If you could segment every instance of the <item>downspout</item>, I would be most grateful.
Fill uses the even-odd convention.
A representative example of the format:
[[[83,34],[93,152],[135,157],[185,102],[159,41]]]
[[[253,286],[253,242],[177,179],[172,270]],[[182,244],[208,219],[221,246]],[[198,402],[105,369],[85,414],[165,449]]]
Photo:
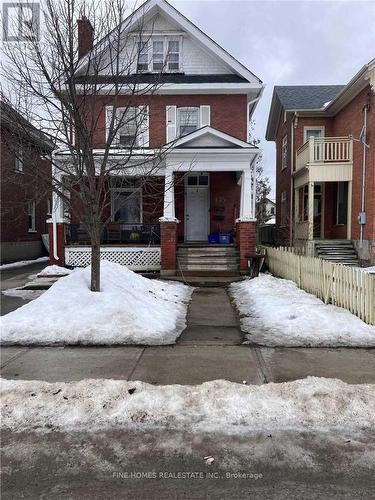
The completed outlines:
[[[294,188],[294,179],[293,175],[294,169],[294,135],[295,121],[297,118],[297,113],[295,112],[292,118],[291,123],[291,148],[290,171],[290,207],[289,218],[290,222],[289,227],[289,245],[293,247],[293,228],[295,221],[293,221],[293,214],[294,214],[293,210]]]
[[[360,227],[360,248],[364,247],[363,246],[363,227],[365,224],[365,192],[366,170],[366,151],[367,145],[366,141],[367,135],[367,119],[368,103],[364,107],[364,122],[362,135],[363,149],[362,173],[361,199],[361,204]]]
[[[57,224],[56,219],[54,214],[52,215],[53,233],[53,256],[55,260],[59,260],[59,258],[57,250]]]

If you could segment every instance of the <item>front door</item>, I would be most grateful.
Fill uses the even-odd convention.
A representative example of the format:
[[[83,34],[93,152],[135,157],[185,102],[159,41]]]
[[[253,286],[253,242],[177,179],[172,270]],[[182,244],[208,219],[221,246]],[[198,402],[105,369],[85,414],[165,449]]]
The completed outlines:
[[[188,174],[186,178],[185,189],[185,241],[207,241],[209,230],[209,175],[206,173],[196,173],[192,174]]]

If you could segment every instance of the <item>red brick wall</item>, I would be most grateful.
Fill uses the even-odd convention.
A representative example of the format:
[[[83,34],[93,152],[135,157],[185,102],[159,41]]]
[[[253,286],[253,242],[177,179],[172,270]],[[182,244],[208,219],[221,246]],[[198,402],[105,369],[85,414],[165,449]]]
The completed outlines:
[[[170,105],[183,106],[211,105],[211,126],[216,129],[229,134],[242,140],[247,140],[247,100],[246,95],[152,95],[154,96],[131,97],[130,106],[143,105],[148,105],[150,114],[149,121],[150,132],[149,143],[150,147],[158,147],[166,143],[166,106]],[[105,106],[113,104],[110,98],[103,96],[101,99],[96,96],[95,113],[98,117],[96,123],[96,129],[94,135],[94,147],[103,147],[105,140]],[[118,105],[125,105],[130,99],[126,96],[119,96],[117,101]]]
[[[240,270],[245,272],[248,268],[248,257],[255,255],[256,243],[256,222],[240,222],[236,224],[236,240],[237,246],[240,256]]]
[[[372,92],[370,111],[368,113],[368,119],[367,142],[370,146],[367,155],[366,181],[365,185],[366,193],[365,195],[366,201],[367,222],[364,228],[364,239],[375,239],[375,134],[375,97]],[[333,126],[333,136],[345,136],[352,134],[357,140],[360,135],[364,121],[363,107],[368,101],[370,90],[369,85],[361,92],[343,109],[335,116]],[[363,146],[358,141],[354,141],[353,148],[353,179],[352,202],[352,239],[359,239],[359,225],[357,221],[358,214],[360,210],[361,200],[362,170]]]
[[[0,236],[2,242],[40,241],[42,233],[48,233],[46,224],[47,214],[47,201],[51,196],[50,192],[51,180],[51,166],[49,162],[41,160],[39,151],[33,145],[24,144],[24,164],[23,173],[15,173],[15,145],[19,138],[13,135],[6,129],[2,127],[1,134],[1,229]],[[36,204],[35,215],[35,226],[36,232],[28,233],[28,226],[27,203],[30,200],[35,200]]]
[[[172,272],[176,270],[176,262],[177,240],[177,228],[178,224],[174,222],[162,222],[161,225],[161,267],[162,271],[168,271]]]

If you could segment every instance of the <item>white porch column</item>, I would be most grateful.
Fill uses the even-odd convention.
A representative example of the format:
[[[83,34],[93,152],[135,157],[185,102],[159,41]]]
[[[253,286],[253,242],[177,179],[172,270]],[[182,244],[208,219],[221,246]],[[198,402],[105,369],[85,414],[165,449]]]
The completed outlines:
[[[174,184],[174,177],[172,169],[167,169],[165,173],[164,201],[164,205],[163,218],[166,221],[176,221],[175,214],[175,207]]]
[[[314,218],[314,182],[309,182],[308,187],[308,240],[313,240]]]
[[[240,213],[240,220],[254,220],[255,216],[255,178],[253,183],[252,180],[252,174],[250,170],[242,170],[241,185],[241,190]]]

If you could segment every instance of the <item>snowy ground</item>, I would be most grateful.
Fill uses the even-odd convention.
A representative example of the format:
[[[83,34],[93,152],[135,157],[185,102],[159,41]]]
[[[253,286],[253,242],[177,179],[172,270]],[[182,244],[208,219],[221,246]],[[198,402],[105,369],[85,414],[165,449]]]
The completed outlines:
[[[71,270],[64,267],[59,266],[55,265],[52,265],[48,266],[38,273],[38,277],[62,276],[65,276],[70,274],[75,271],[77,270],[75,269]]]
[[[284,430],[324,432],[330,430],[362,431],[375,428],[375,385],[350,385],[336,379],[309,377],[302,380],[285,383],[250,386],[218,380],[195,386],[155,386],[140,382],[132,382],[117,380],[87,380],[69,383],[51,383],[36,381],[1,380],[2,415],[1,424],[3,430],[21,431],[34,430],[67,432],[85,430],[92,432],[120,428],[140,429],[165,428],[193,432],[216,432],[229,435],[265,431],[269,432]]]
[[[33,300],[41,296],[45,291],[46,290],[37,290],[25,289],[18,287],[14,288],[13,288],[2,290],[2,292],[1,293],[7,296],[20,298],[24,300]]]
[[[23,267],[31,264],[35,264],[43,262],[47,262],[50,258],[46,256],[47,257],[42,257],[32,260],[27,260],[15,262],[7,264],[0,265],[0,270],[12,269],[13,268]]]
[[[44,345],[65,344],[98,344],[102,345],[119,344],[141,344],[154,345],[174,343],[185,327],[186,312],[192,289],[182,284],[162,282],[145,278],[120,265],[103,261],[101,267],[101,293],[90,292],[90,267],[86,268],[61,278],[40,297],[1,318],[2,344]]]
[[[345,309],[330,305],[325,305],[320,299],[300,289],[291,281],[277,278],[270,275],[262,275],[254,279],[232,284],[229,290],[241,315],[241,329],[248,333],[247,339],[255,343],[272,347],[278,346],[293,347],[297,346],[326,347],[341,347],[345,346],[360,347],[375,347],[375,327],[368,325]]]

